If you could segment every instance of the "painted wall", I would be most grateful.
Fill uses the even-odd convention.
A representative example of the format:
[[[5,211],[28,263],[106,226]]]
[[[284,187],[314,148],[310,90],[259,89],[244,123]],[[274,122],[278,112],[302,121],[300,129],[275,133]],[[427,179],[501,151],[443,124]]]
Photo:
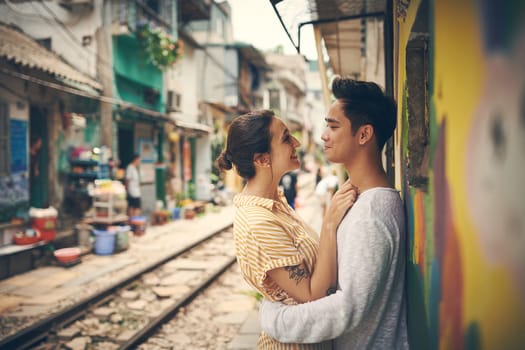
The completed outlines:
[[[410,132],[406,85],[405,50],[422,1],[394,1],[395,61],[395,85],[398,104],[399,127],[396,134],[396,182],[404,193],[410,229],[408,280],[409,329],[412,348],[420,349],[519,349],[525,342],[525,191],[521,180],[525,169],[525,56],[525,6],[523,2],[465,1],[430,1],[429,108],[429,159],[427,188],[414,188],[407,183],[408,137]]]
[[[198,103],[197,94],[204,84],[202,74],[199,70],[198,52],[188,44],[184,46],[184,55],[176,65],[176,70],[177,74],[176,78],[181,87],[182,94],[181,99],[181,107],[182,115],[177,115],[177,118],[180,118],[188,122],[198,122]]]
[[[9,176],[4,176],[0,175],[0,223],[8,222],[13,217],[18,215],[25,214],[29,206],[29,183],[30,165],[29,149],[30,145],[29,124],[29,104],[27,99],[14,93],[23,86],[22,81],[1,75],[2,79],[2,83],[0,86],[0,108],[4,108],[6,116],[6,126],[8,127],[9,156],[10,161]],[[0,130],[3,135],[6,130]],[[6,242],[2,239],[0,245]],[[5,156],[1,152],[0,157]]]
[[[59,5],[57,1],[48,1],[40,3],[35,1],[27,2],[4,2],[0,7],[0,20],[6,23],[13,23],[20,27],[27,34],[36,39],[51,39],[51,49],[63,57],[67,62],[80,71],[90,76],[96,76],[96,65],[97,53],[94,28],[100,27],[102,16],[102,0],[95,0],[93,8],[80,6],[71,11]],[[89,37],[87,41],[83,42],[83,37]]]

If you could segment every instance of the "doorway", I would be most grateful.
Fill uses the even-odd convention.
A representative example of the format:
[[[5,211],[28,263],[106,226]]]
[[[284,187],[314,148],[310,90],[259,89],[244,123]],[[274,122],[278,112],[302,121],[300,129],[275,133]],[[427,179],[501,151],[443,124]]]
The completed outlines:
[[[123,123],[118,125],[118,157],[120,161],[120,168],[125,169],[132,160],[135,152],[134,141],[134,133],[133,124]]]
[[[45,208],[49,206],[47,181],[48,182],[48,153],[48,137],[47,132],[48,128],[47,117],[47,112],[45,108],[34,106],[30,106],[30,147],[34,146],[37,142],[41,144],[34,152],[30,152],[30,193],[29,202],[31,207],[40,208]]]

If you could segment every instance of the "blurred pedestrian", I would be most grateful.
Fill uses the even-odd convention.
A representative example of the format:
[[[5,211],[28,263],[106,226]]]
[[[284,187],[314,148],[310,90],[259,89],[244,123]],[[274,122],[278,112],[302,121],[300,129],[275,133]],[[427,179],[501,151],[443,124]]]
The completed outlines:
[[[345,183],[333,198],[333,205],[325,218],[319,240],[298,215],[287,203],[278,185],[282,175],[299,168],[300,163],[296,153],[299,142],[290,133],[286,125],[269,110],[259,110],[235,118],[229,128],[226,147],[217,159],[218,167],[223,170],[234,169],[247,181],[243,191],[234,198],[236,209],[234,221],[234,234],[237,257],[244,279],[267,300],[278,301],[288,304],[294,304],[314,300],[324,296],[329,288],[335,287],[336,268],[336,249],[335,232],[340,221],[355,199],[356,193],[350,183]],[[330,343],[301,345],[282,344],[262,332],[258,342],[258,349],[317,349],[330,348]]]
[[[317,167],[316,173],[315,184],[317,187],[317,184],[321,181],[322,177],[321,172],[321,166]]]
[[[139,169],[140,161],[140,154],[134,154],[132,160],[126,169],[126,173],[125,177],[126,181],[127,198],[128,204],[128,212],[130,217],[140,215],[141,211],[141,200],[140,177]]]
[[[283,175],[279,183],[279,186],[282,187],[284,195],[288,203],[292,209],[296,209],[296,199],[298,191],[298,177],[297,170],[294,170]]]
[[[333,169],[329,171],[324,171],[328,173],[323,177],[321,179],[315,188],[315,195],[318,197],[321,208],[321,214],[324,216],[326,209],[330,203],[332,197],[338,188],[339,180],[334,170]]]
[[[40,157],[42,146],[42,138],[38,136],[34,136],[31,138],[30,151],[30,177],[35,178],[40,176]]]

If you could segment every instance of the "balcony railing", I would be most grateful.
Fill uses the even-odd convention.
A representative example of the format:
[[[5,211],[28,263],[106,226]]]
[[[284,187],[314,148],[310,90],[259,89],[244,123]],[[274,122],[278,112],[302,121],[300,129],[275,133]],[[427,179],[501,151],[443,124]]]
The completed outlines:
[[[126,25],[130,30],[135,31],[139,27],[147,23],[151,26],[163,28],[168,33],[173,34],[172,29],[176,23],[175,19],[172,16],[174,12],[172,7],[177,5],[172,1],[164,1],[160,2],[161,6],[157,9],[150,8],[143,0],[134,0],[130,1],[126,0],[119,0],[117,4],[113,6],[112,17],[112,23],[118,22],[119,25]]]

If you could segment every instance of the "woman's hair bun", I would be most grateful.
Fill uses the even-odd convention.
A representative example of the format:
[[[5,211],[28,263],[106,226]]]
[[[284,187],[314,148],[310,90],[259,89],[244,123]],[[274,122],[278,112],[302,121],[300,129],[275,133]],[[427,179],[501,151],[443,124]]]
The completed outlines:
[[[223,150],[217,159],[217,162],[219,169],[224,170],[228,170],[232,169],[233,166],[231,153],[225,150]]]

